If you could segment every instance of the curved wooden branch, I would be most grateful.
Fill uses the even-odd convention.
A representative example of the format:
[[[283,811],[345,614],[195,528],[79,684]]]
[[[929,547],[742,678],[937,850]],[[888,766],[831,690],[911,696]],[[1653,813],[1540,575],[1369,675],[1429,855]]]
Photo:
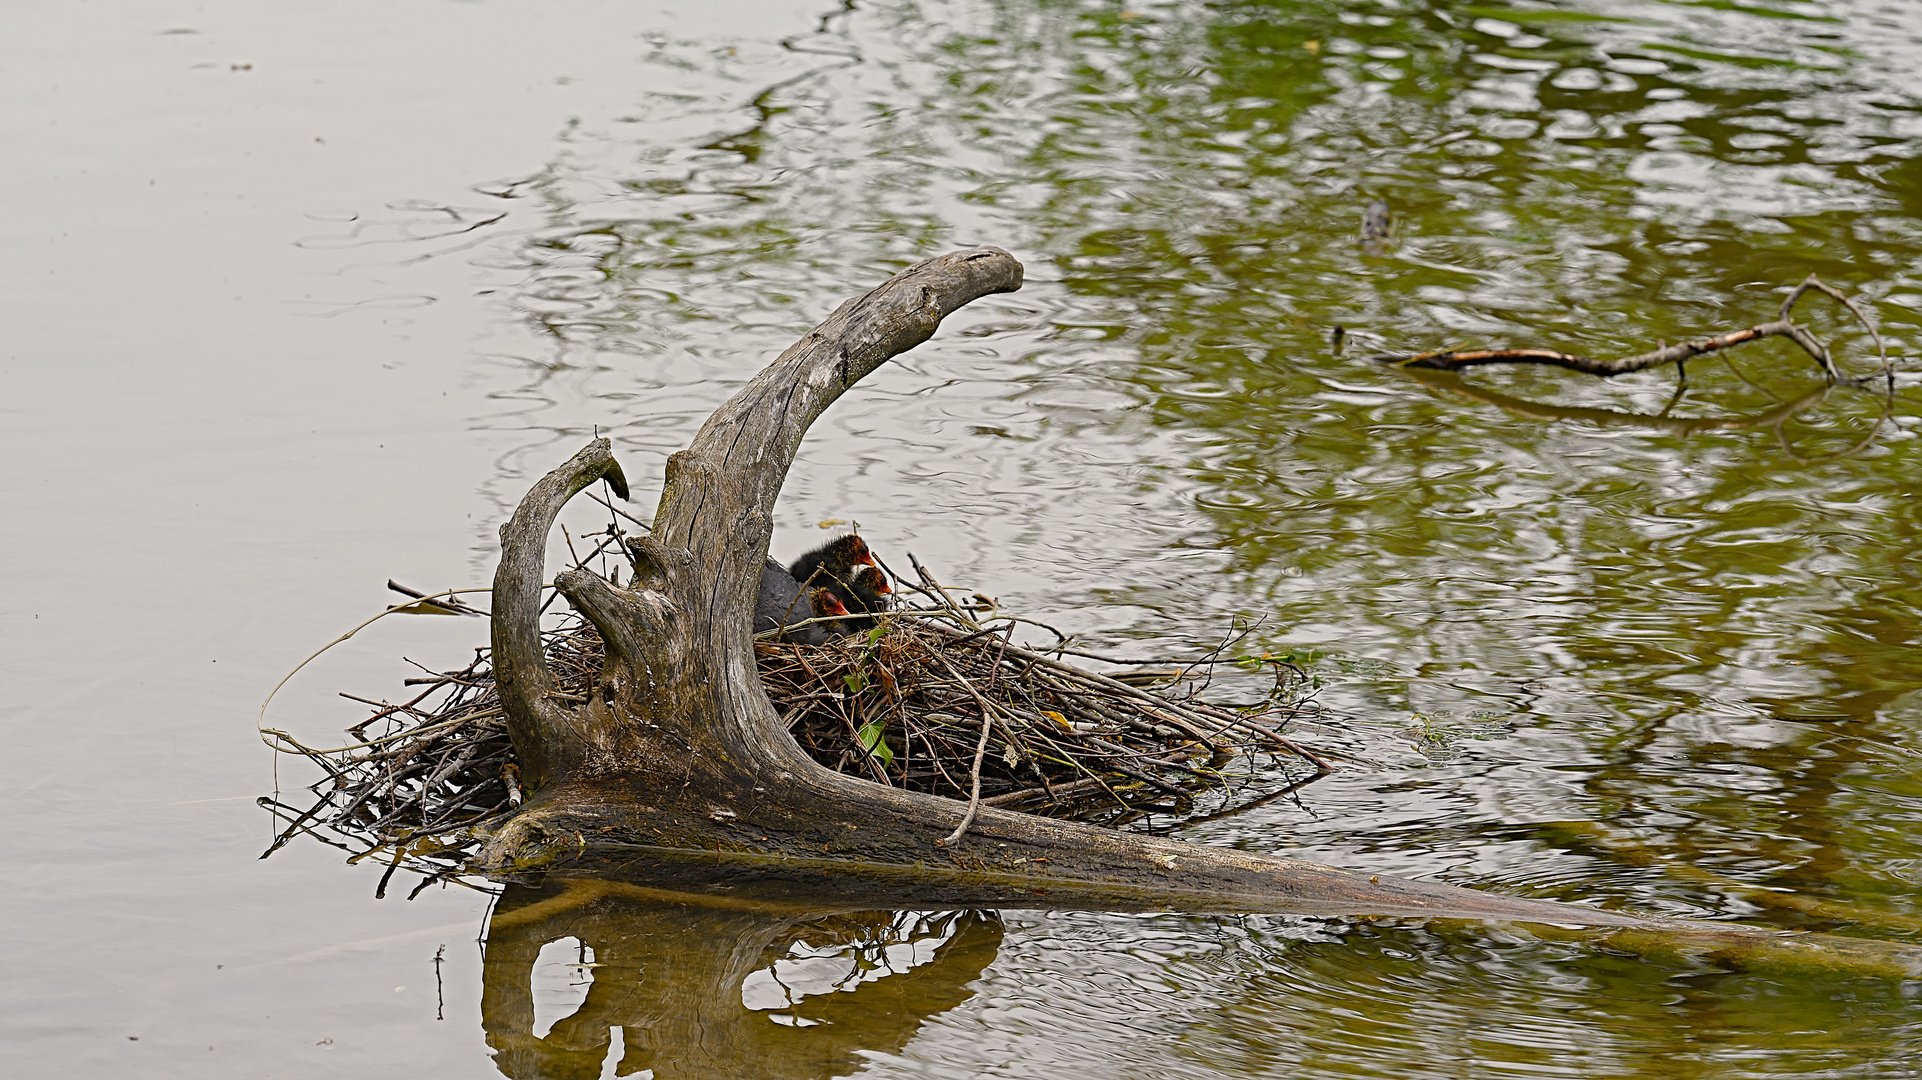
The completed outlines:
[[[597,440],[536,485],[502,531],[503,558],[495,579],[494,665],[524,778],[537,792],[574,776],[622,775],[643,760],[649,771],[726,787],[739,779],[737,763],[789,757],[809,764],[782,729],[758,683],[749,633],[754,592],[765,557],[773,503],[805,430],[846,388],[890,358],[930,338],[944,316],[982,295],[1019,288],[1022,266],[1003,250],[984,246],[925,260],[841,307],[710,417],[689,449],[671,456],[653,533],[629,543],[636,570],[634,588],[619,589],[590,574],[562,574],[555,584],[601,632],[609,650],[600,699],[585,704],[557,701],[539,642],[539,588],[546,537],[560,508],[581,489],[604,475],[626,496],[626,487],[606,440]]]
[[[624,500],[628,495],[626,480],[612,454],[610,441],[598,438],[536,484],[500,531],[503,555],[494,579],[492,614],[492,646],[496,679],[507,721],[519,755],[522,775],[531,786],[542,786],[553,777],[558,756],[564,753],[554,738],[556,726],[566,726],[552,699],[553,678],[543,653],[539,632],[540,598],[546,539],[561,508],[578,492],[603,477]]]
[[[698,552],[704,561],[747,542],[736,558],[704,567],[713,582],[715,600],[750,594],[759,576],[772,509],[793,458],[807,429],[846,389],[891,358],[929,339],[945,316],[979,297],[1020,288],[1022,266],[1004,250],[981,246],[927,260],[904,271],[867,294],[848,301],[782,355],[707,420],[688,449],[671,456],[653,535],[664,547]],[[749,605],[727,604],[745,616]]]
[[[1792,320],[1792,308],[1807,291],[1819,291],[1844,305],[1869,332],[1877,346],[1882,365],[1876,374],[1892,378],[1890,364],[1881,337],[1858,306],[1841,292],[1823,283],[1812,274],[1784,297],[1777,320],[1706,338],[1669,345],[1647,353],[1607,360],[1583,357],[1552,350],[1531,348],[1494,348],[1447,350],[1422,353],[1384,353],[1371,357],[1375,362],[1403,368],[1455,371],[1486,364],[1531,364],[1555,366],[1603,377],[1612,377],[1670,363],[1682,363],[1693,357],[1776,336],[1786,337],[1810,355],[1831,381],[1845,381],[1825,346]]]
[[[605,651],[602,687],[615,680],[645,677],[649,641],[669,637],[676,632],[676,610],[658,590],[621,590],[591,571],[569,570],[556,576],[555,587],[598,629]]]

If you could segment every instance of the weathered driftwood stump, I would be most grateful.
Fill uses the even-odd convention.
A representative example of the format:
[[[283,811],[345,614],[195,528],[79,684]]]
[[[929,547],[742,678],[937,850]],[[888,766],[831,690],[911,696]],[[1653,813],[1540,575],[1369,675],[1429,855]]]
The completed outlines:
[[[771,509],[809,425],[849,387],[892,357],[927,340],[947,314],[982,296],[1019,289],[1023,267],[1005,251],[983,246],[924,261],[838,309],[709,418],[688,449],[670,457],[652,534],[634,545],[634,587],[616,587],[590,572],[566,571],[554,584],[598,629],[606,645],[606,667],[593,698],[582,703],[558,699],[542,651],[538,622],[544,543],[558,511],[578,490],[605,477],[624,495],[626,484],[605,440],[597,440],[537,484],[502,530],[503,556],[493,588],[494,669],[530,797],[483,845],[479,867],[500,878],[609,875],[662,888],[793,891],[818,886],[847,903],[878,907],[985,906],[1314,912],[1445,917],[1649,929],[1717,940],[1711,949],[1751,953],[1772,935],[1348,872],[1289,858],[1178,842],[982,807],[959,843],[944,843],[970,811],[963,802],[884,786],[822,768],[798,749],[760,686],[750,632],[753,599],[770,536]]]

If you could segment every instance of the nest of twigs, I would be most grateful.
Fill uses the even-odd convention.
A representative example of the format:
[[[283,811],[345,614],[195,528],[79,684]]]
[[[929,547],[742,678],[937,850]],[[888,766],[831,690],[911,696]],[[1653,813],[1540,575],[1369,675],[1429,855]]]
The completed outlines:
[[[762,683],[800,746],[823,765],[882,783],[979,803],[1120,826],[1154,815],[1189,817],[1208,798],[1211,817],[1271,800],[1329,771],[1322,759],[1279,734],[1279,728],[1303,708],[1290,694],[1298,673],[1281,661],[1254,661],[1271,672],[1274,684],[1258,706],[1208,704],[1197,697],[1226,648],[1192,662],[1124,661],[1069,651],[1067,638],[1045,653],[1012,642],[1016,620],[976,602],[958,603],[916,563],[922,585],[908,584],[918,603],[879,617],[875,628],[818,647],[765,639],[755,644]],[[315,761],[324,771],[304,809],[269,797],[260,801],[286,823],[268,854],[303,833],[354,853],[353,862],[375,856],[389,865],[377,895],[399,865],[427,875],[419,887],[460,874],[474,843],[473,828],[514,809],[523,795],[486,649],[463,668],[405,680],[419,690],[397,705],[343,694],[376,710],[348,730],[354,741],[334,748],[312,748],[281,732],[269,732],[277,748]],[[543,632],[560,694],[587,698],[601,672],[601,642],[591,623],[569,614]],[[1228,767],[1261,755],[1287,755],[1303,763],[1298,776]],[[1103,675],[1066,662],[1072,654],[1133,666]],[[1186,692],[1149,690],[1157,682]]]

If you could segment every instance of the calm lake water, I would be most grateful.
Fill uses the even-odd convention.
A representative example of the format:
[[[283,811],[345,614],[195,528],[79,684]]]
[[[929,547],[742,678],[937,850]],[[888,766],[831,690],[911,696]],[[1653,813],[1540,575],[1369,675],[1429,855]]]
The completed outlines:
[[[1922,6],[1895,0],[782,3],[114,3],[14,3],[0,19],[0,243],[0,656],[7,1073],[21,1076],[1298,1077],[1913,1077],[1922,1065],[1922,984],[1645,957],[1503,929],[1274,916],[714,910],[618,889],[583,905],[528,890],[372,894],[381,871],[309,842],[257,862],[274,826],[252,801],[278,782],[254,729],[259,699],[301,657],[387,603],[386,579],[434,589],[486,583],[498,524],[531,482],[600,430],[644,489],[710,410],[835,304],[922,256],[985,241],[1026,262],[1028,287],[965,309],[932,342],[869,378],[817,425],[786,487],[773,545],[791,555],[837,518],[1099,648],[1194,652],[1251,621],[1246,647],[1309,657],[1342,771],[1286,800],[1178,834],[1353,867],[1611,906],[1922,943],[1922,379],[1825,391],[1812,361],[1778,340],[1692,364],[1679,402],[1672,369],[1603,381],[1542,368],[1420,380],[1366,362],[1369,352],[1507,343],[1610,356],[1763,321],[1809,272],[1861,299],[1910,373],[1922,311]],[[321,740],[363,714],[335,692],[388,697],[417,661],[453,663],[485,639],[476,621],[384,621],[294,680],[269,719]],[[1829,302],[1812,297],[1799,312],[1855,374],[1874,369],[1873,345]],[[1392,208],[1389,243],[1356,243],[1366,205]],[[282,790],[312,781],[304,764],[278,762]]]

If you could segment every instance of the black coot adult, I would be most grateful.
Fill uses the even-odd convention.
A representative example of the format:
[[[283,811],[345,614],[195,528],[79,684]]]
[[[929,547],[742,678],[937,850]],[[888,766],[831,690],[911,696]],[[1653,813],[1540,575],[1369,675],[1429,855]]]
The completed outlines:
[[[785,568],[770,558],[765,563],[758,587],[753,631],[757,634],[784,628],[783,639],[804,644],[819,645],[850,632],[847,607],[831,590],[822,587],[804,588]],[[835,623],[808,623],[815,618],[835,618]]]
[[[797,582],[780,564],[769,558],[765,562],[758,586],[753,632],[757,634],[792,626],[814,617],[812,605]],[[794,628],[784,637],[807,644],[818,644],[825,640],[825,630],[821,624]]]

